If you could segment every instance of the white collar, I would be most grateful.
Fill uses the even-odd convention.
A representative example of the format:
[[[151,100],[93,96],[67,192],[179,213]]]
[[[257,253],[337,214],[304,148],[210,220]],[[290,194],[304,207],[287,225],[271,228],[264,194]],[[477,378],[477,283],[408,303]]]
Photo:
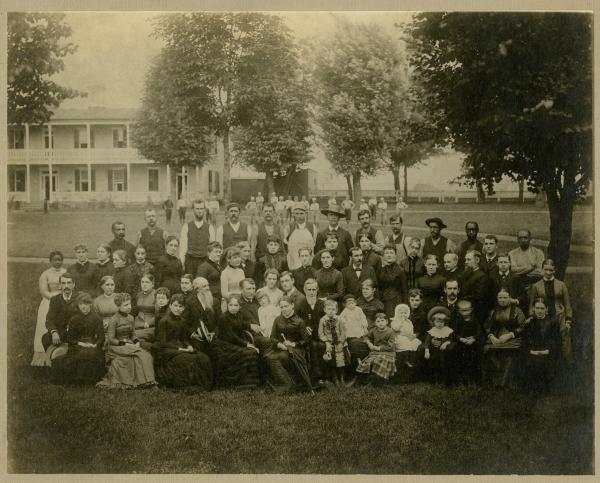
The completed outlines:
[[[198,220],[194,219],[194,223],[197,228],[201,228],[202,227],[204,223],[204,219],[200,220],[202,221],[196,221]]]
[[[234,224],[229,221],[229,223],[232,229],[235,229],[233,230],[238,231],[241,223],[239,220],[236,224]]]
[[[427,333],[433,337],[440,338],[444,338],[450,336],[453,332],[453,331],[450,327],[446,326],[443,326],[445,327],[439,329],[435,327],[432,327]]]
[[[328,227],[328,231],[337,231],[339,229],[339,225],[336,227],[335,228],[330,225]]]

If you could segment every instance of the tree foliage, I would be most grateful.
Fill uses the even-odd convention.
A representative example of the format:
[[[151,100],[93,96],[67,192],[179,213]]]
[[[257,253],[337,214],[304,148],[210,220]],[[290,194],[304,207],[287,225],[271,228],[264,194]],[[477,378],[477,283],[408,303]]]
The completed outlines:
[[[515,179],[524,178],[532,191],[545,190],[551,218],[549,255],[555,259],[561,277],[568,262],[573,205],[588,187],[592,169],[592,15],[573,13],[426,13],[417,15],[410,29],[412,54],[411,62],[427,93],[425,102],[436,131],[438,141],[451,143],[456,149],[465,153],[466,174],[473,179],[484,183],[497,182],[505,175]]]
[[[86,95],[78,91],[59,85],[49,78],[65,69],[63,58],[75,52],[78,46],[66,40],[71,36],[72,28],[64,22],[65,15],[56,13],[34,13],[10,12],[7,16],[7,96],[8,122],[16,124],[41,124],[47,122],[53,114],[52,108],[57,108],[63,100]]]

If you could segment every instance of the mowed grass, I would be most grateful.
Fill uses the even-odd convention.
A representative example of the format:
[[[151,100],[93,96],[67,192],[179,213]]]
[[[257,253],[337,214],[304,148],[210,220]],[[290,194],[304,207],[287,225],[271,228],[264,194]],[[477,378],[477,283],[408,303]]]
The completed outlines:
[[[306,394],[277,396],[258,390],[249,392],[221,391],[199,393],[192,390],[114,391],[51,385],[29,366],[38,302],[37,279],[45,264],[9,263],[8,272],[8,469],[13,473],[244,473],[443,474],[447,473],[506,474],[588,474],[593,472],[593,329],[591,277],[568,278],[577,312],[576,350],[578,367],[559,391],[538,400],[516,391],[456,387],[448,389],[423,383],[323,391],[312,397]]]

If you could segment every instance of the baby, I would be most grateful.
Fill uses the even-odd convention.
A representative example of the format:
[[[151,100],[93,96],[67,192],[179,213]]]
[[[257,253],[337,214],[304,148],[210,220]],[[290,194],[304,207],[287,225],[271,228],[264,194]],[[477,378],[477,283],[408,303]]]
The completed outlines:
[[[410,314],[410,309],[408,305],[404,304],[398,304],[395,309],[395,313],[390,325],[395,334],[395,340],[396,362],[398,366],[404,365],[410,368],[415,367],[418,359],[417,352],[421,345],[421,341],[415,336],[413,325],[409,318]]]
[[[271,304],[268,294],[261,292],[256,295],[257,300],[261,306],[258,309],[258,315],[261,334],[265,337],[270,337],[274,321],[280,314],[280,310],[278,306]]]

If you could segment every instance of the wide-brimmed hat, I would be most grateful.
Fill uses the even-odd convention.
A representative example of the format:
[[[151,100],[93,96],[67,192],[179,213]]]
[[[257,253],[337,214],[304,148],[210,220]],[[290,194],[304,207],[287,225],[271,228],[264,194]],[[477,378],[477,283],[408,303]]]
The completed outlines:
[[[320,210],[323,215],[334,214],[341,218],[345,218],[345,216],[346,216],[344,212],[339,211],[327,208],[327,209]]]
[[[441,306],[436,306],[429,310],[428,315],[427,313],[427,318],[430,324],[433,324],[433,316],[439,313],[441,313],[445,314],[448,319],[450,319],[451,315],[450,311],[445,307]]]
[[[446,228],[447,228],[447,225],[438,217],[434,217],[432,218],[427,218],[425,222],[428,227],[432,222],[436,222],[441,229]]]

